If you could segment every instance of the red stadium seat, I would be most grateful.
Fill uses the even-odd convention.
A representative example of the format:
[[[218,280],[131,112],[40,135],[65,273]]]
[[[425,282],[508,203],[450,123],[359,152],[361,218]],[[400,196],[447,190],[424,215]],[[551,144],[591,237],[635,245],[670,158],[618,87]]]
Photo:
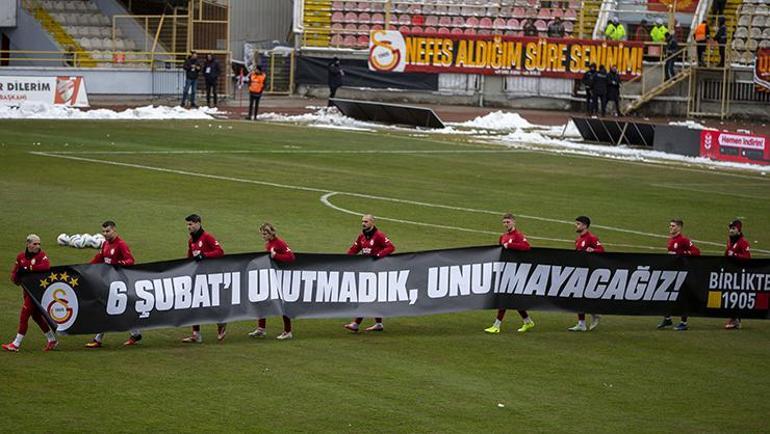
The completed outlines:
[[[512,18],[507,21],[506,26],[506,27],[510,29],[515,30],[521,29],[521,25],[519,21],[515,18]]]
[[[428,26],[435,26],[439,25],[439,19],[437,16],[431,15],[426,17],[425,21],[425,25]]]
[[[376,24],[372,25],[370,30],[374,31],[375,30],[383,30],[383,25],[379,24]]]
[[[341,33],[344,28],[344,25],[341,23],[333,23],[331,26],[331,30],[336,33]]]
[[[349,23],[345,25],[345,33],[352,33],[354,34],[358,32],[358,27],[356,24],[352,23]]]
[[[463,33],[463,29],[458,27],[455,27],[451,29],[451,34],[458,35],[462,35]]]
[[[438,30],[437,34],[450,34],[450,30],[448,28],[444,27],[440,27]]]
[[[457,16],[452,19],[452,21],[451,25],[454,27],[463,27],[466,25],[465,20],[463,17]]]
[[[368,2],[359,2],[357,8],[359,11],[366,12],[370,11],[370,3]]]
[[[412,15],[411,25],[415,26],[423,26],[425,23],[425,16],[420,14],[416,14],[418,15]]]
[[[383,15],[379,13],[376,13],[372,15],[370,21],[371,23],[380,24],[384,24],[384,17]]]
[[[547,20],[551,18],[551,11],[548,9],[540,9],[538,13],[537,18],[545,20]]]
[[[563,19],[566,20],[577,20],[577,11],[572,9],[569,9],[565,11]]]
[[[406,26],[401,26],[398,28],[399,32],[404,33],[408,33],[410,31],[410,27]]]
[[[362,35],[357,38],[357,46],[361,47],[365,47],[368,46],[369,42],[369,36],[367,35]]]
[[[525,17],[526,16],[526,12],[525,8],[521,7],[514,7],[512,11],[512,15],[514,18],[518,18],[520,19]]]
[[[447,26],[447,27],[452,25],[452,18],[448,16],[441,16],[439,20],[439,25],[442,26]]]
[[[472,28],[468,28],[464,30],[464,34],[467,35],[476,35],[476,29]]]
[[[331,21],[332,23],[337,22],[343,22],[345,21],[343,12],[334,12],[331,17]]]
[[[466,26],[471,28],[475,28],[479,27],[479,22],[478,18],[474,17],[470,17],[466,19]]]
[[[360,24],[358,27],[358,33],[363,34],[369,34],[370,29],[369,25],[365,24]]]
[[[434,27],[427,27],[424,29],[424,33],[429,34],[435,34],[437,33],[437,29]]]
[[[398,22],[402,25],[410,25],[411,23],[411,16],[406,14],[400,16]]]
[[[552,9],[551,12],[551,16],[552,18],[561,17],[559,18],[563,17],[564,13],[562,9]]]
[[[493,21],[488,17],[482,17],[479,23],[479,27],[485,29],[491,29],[493,26]]]
[[[338,34],[335,34],[331,36],[330,45],[335,46],[340,46],[344,44],[344,40],[343,36]]]
[[[359,23],[370,23],[371,21],[371,17],[369,13],[363,12],[358,15],[358,19]]]
[[[337,10],[342,10],[344,9],[344,5],[343,2],[339,1],[336,1],[332,2],[332,10],[339,11]]]
[[[538,31],[543,32],[547,30],[547,25],[545,21],[541,20],[538,20],[534,22],[534,25]]]
[[[353,23],[359,22],[358,21],[358,16],[359,15],[354,12],[350,12],[346,13],[344,18],[344,22]]]
[[[349,35],[344,37],[343,43],[340,45],[347,47],[353,47],[355,46],[357,42],[357,38],[355,36]]]
[[[424,29],[422,27],[418,26],[415,26],[411,27],[411,32],[414,33],[418,34],[422,34],[424,33]]]
[[[496,29],[502,29],[506,28],[506,20],[502,18],[497,18],[494,20],[493,27]]]

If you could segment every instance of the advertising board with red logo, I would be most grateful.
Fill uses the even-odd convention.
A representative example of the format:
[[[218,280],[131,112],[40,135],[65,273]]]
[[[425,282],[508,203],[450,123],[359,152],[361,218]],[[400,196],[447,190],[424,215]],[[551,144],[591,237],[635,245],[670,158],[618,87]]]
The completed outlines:
[[[700,155],[713,160],[745,163],[762,164],[766,165],[770,164],[770,145],[768,137],[764,136],[738,133],[726,132],[715,130],[704,130],[701,132]]]
[[[84,78],[80,76],[34,77],[8,76],[0,76],[0,105],[17,105],[27,102],[36,102],[77,107],[88,107],[89,105]]]

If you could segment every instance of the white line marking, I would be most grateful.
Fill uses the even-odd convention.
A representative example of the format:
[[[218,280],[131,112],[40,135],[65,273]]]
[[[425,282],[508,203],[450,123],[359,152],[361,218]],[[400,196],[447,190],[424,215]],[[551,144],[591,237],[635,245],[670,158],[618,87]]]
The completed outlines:
[[[731,192],[726,192],[714,190],[708,190],[688,187],[684,187],[679,185],[667,184],[650,184],[651,186],[670,189],[675,190],[680,190],[684,191],[701,193],[710,195],[714,194],[755,200],[758,199],[762,199],[764,198],[757,195],[750,195],[742,194]],[[733,185],[728,186],[732,188],[738,188]]]
[[[29,154],[46,157],[57,158],[145,170],[211,179],[294,190],[322,193],[334,193],[369,199],[396,202],[435,208],[446,209],[469,212],[502,215],[503,211],[496,211],[459,207],[393,198],[350,192],[336,192],[326,189],[293,185],[216,175],[138,164],[96,159],[69,155],[64,155],[33,151]],[[607,230],[659,238],[668,238],[667,236],[633,230],[601,225],[592,225],[595,227]],[[521,217],[536,220],[573,225],[574,221],[547,218],[520,214]],[[722,247],[725,244],[699,240],[692,240],[698,243]],[[753,249],[758,252],[769,253],[769,250]]]
[[[309,150],[294,149],[290,150],[194,150],[162,151],[56,151],[45,152],[46,154],[57,155],[161,155],[189,154],[191,155],[226,154],[490,154],[513,153],[520,153],[525,151],[514,149],[502,149],[498,150],[490,149],[484,149],[470,150],[466,149],[454,150]]]

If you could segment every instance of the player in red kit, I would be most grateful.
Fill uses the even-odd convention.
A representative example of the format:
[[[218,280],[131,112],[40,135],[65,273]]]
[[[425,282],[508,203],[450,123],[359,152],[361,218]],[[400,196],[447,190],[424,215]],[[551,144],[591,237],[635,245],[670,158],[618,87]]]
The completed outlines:
[[[682,231],[684,223],[681,219],[671,219],[669,226],[669,232],[670,236],[667,247],[668,253],[672,255],[683,256],[700,256],[700,251],[692,242],[692,241],[683,235]],[[688,315],[683,315],[680,322],[674,329],[678,331],[684,331],[688,330]],[[658,324],[657,328],[662,329],[674,325],[670,316],[665,316],[662,321]]]
[[[130,266],[134,264],[135,260],[126,242],[120,237],[116,231],[116,222],[108,220],[102,224],[102,233],[105,238],[100,250],[89,263],[94,264],[107,264],[115,266]],[[142,339],[142,335],[138,329],[132,329],[128,340],[124,342],[124,346],[136,345]],[[98,333],[91,342],[86,344],[86,348],[101,348],[104,336],[104,333]]]
[[[282,263],[289,263],[295,261],[295,255],[285,241],[278,237],[275,227],[269,223],[264,223],[259,228],[260,234],[265,242],[265,250],[270,253],[271,258],[277,262]],[[293,339],[291,319],[284,315],[283,317],[284,331],[276,338],[279,340]],[[249,337],[262,337],[266,336],[266,318],[259,318],[257,328],[253,331],[249,333]]]
[[[200,216],[196,214],[191,214],[185,218],[189,235],[187,257],[199,261],[209,258],[216,258],[224,256],[224,251],[214,236],[207,232],[202,227],[202,220]],[[188,343],[202,343],[202,337],[199,324],[192,326],[192,335],[184,338],[181,342]],[[217,326],[217,337],[218,341],[222,341],[225,337],[226,333],[226,323],[219,323]]]
[[[729,224],[728,229],[728,239],[725,252],[725,256],[742,261],[751,259],[750,245],[742,233],[742,224],[741,220],[736,219]],[[738,316],[730,318],[725,324],[724,328],[729,330],[732,329],[741,329],[741,320]]]
[[[499,244],[505,249],[517,251],[529,251],[531,247],[525,235],[516,228],[516,220],[512,213],[508,213],[502,216],[502,223],[506,231],[499,237]],[[486,333],[495,334],[500,333],[500,328],[507,309],[499,309],[494,324],[484,330]],[[530,317],[526,310],[519,310],[518,312],[523,320],[523,325],[516,331],[523,333],[533,328],[535,324]]]
[[[575,219],[575,225],[578,236],[575,242],[576,251],[590,253],[604,253],[605,251],[603,246],[597,237],[589,231],[591,221],[589,217],[585,216],[580,216]],[[585,313],[578,313],[578,323],[567,330],[572,331],[580,332],[588,330],[594,330],[599,324],[601,316],[596,314],[591,314],[592,319],[590,325],[587,329],[585,322]]]
[[[374,216],[370,214],[362,215],[362,232],[356,239],[346,253],[352,255],[360,254],[376,258],[381,258],[387,256],[395,251],[395,247],[386,235],[375,226],[375,220]],[[353,322],[344,325],[345,328],[357,333],[364,318],[354,318]],[[384,326],[382,322],[382,318],[375,318],[375,324],[365,329],[367,331],[384,331]]]
[[[23,304],[20,312],[19,325],[16,337],[12,342],[1,346],[3,350],[11,352],[18,352],[28,329],[28,321],[31,316],[48,339],[44,351],[54,350],[58,344],[55,334],[50,328],[43,315],[27,293],[23,290]],[[26,249],[18,255],[10,275],[12,283],[21,286],[21,278],[23,274],[33,272],[44,272],[50,270],[50,262],[46,254],[41,248],[40,238],[34,234],[29,234],[26,239]]]

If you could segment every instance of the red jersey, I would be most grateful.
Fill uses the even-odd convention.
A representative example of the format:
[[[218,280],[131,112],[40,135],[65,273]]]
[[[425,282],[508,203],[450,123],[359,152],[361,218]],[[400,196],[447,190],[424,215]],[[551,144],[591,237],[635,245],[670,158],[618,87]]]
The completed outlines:
[[[395,251],[395,247],[385,234],[376,228],[375,228],[368,237],[363,233],[360,234],[348,250],[347,255],[355,255],[361,252],[363,256],[382,257],[387,256]]]
[[[32,254],[25,249],[25,251],[18,254],[13,268],[10,275],[12,282],[17,285],[20,285],[21,281],[21,277],[20,272],[39,272],[48,271],[50,268],[50,262],[46,254],[42,249],[36,254]]]
[[[273,259],[278,262],[292,262],[296,259],[294,254],[285,241],[277,237],[276,237],[269,241],[265,245],[265,250],[269,252],[274,251],[275,253]]]
[[[575,246],[576,250],[580,252],[587,251],[588,248],[593,248],[593,253],[604,253],[604,248],[598,238],[589,231],[587,231],[583,234],[578,236],[575,242]]]
[[[210,233],[206,232],[201,229],[198,233],[191,235],[188,241],[188,248],[187,257],[192,258],[202,253],[205,258],[215,258],[224,256],[224,252],[218,241]]]
[[[103,263],[108,264],[126,266],[134,265],[135,260],[126,242],[117,236],[111,241],[105,240],[102,245],[100,252],[96,254],[90,263],[95,264]]]
[[[728,239],[725,254],[725,256],[731,257],[735,257],[741,259],[751,259],[750,246],[748,242],[742,234],[738,238],[734,243],[729,237]]]
[[[680,232],[680,234],[671,237],[668,242],[668,251],[669,253],[681,256],[700,256],[700,251],[688,238],[684,236]]]
[[[499,243],[503,248],[511,250],[522,251],[527,251],[531,249],[530,244],[523,233],[522,233],[516,229],[512,231],[503,233],[499,239]]]

